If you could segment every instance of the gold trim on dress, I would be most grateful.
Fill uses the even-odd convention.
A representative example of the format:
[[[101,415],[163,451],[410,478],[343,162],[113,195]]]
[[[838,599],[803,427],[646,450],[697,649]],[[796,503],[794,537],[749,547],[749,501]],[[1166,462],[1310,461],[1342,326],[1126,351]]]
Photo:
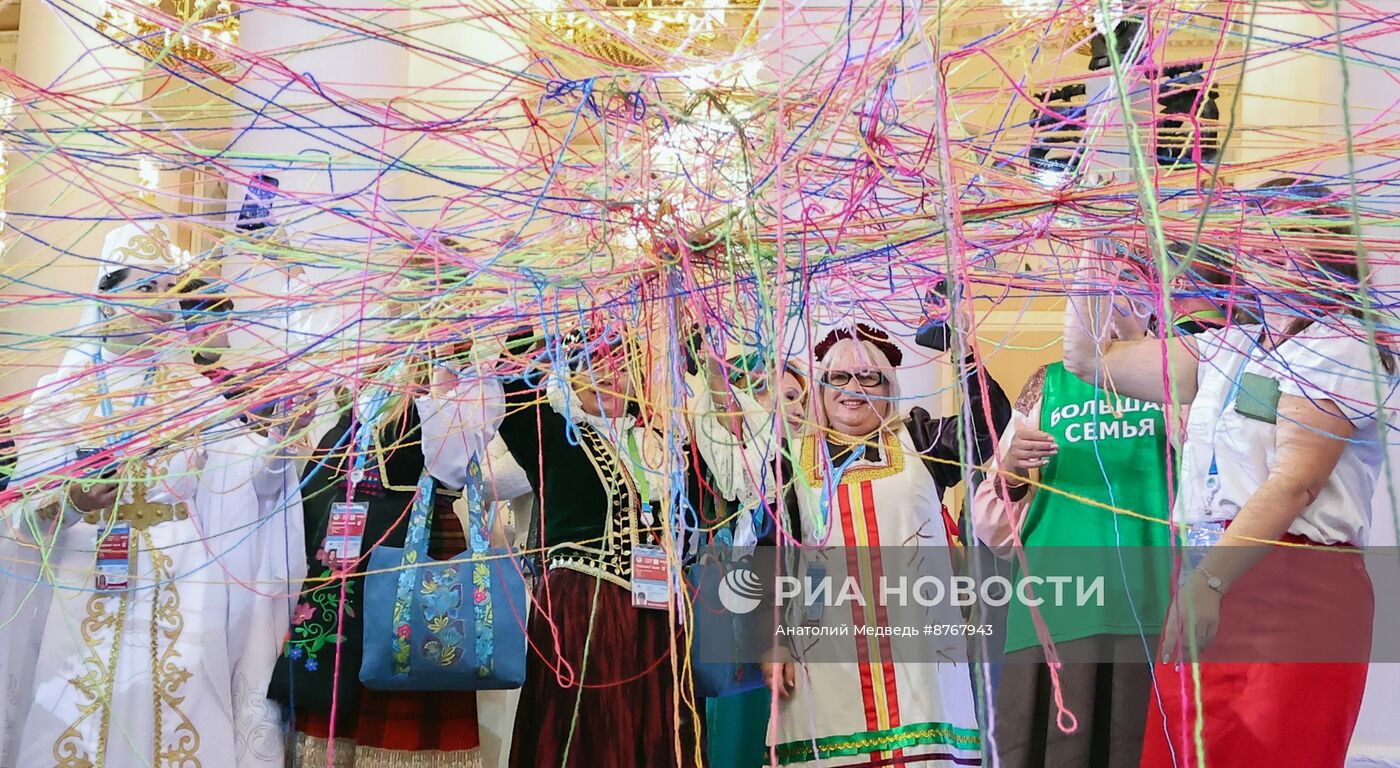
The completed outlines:
[[[151,651],[155,724],[154,731],[157,765],[162,768],[168,764],[172,768],[201,768],[202,762],[198,759],[201,737],[195,725],[179,706],[186,700],[181,690],[194,675],[176,662],[182,655],[176,647],[185,628],[178,589],[172,578],[173,560],[155,547],[148,533],[143,532],[141,538],[151,558],[156,587],[152,606],[151,629]],[[175,716],[177,722],[171,731],[172,741],[166,742],[162,722],[165,709]],[[165,640],[163,653],[160,647],[160,639]]]
[[[145,550],[152,566],[151,611],[149,622],[153,717],[152,740],[154,768],[203,768],[198,756],[201,738],[197,728],[181,708],[186,698],[183,687],[194,675],[176,662],[181,654],[176,648],[185,626],[178,589],[171,579],[173,560],[155,547],[149,533],[144,531],[132,541],[128,575],[132,575],[140,551]],[[95,593],[89,598],[80,631],[86,653],[82,663],[86,673],[70,681],[86,700],[78,706],[78,718],[61,733],[51,749],[55,768],[104,768],[110,739],[112,699],[117,668],[131,602],[146,592],[129,590],[118,593]],[[96,757],[92,755],[80,726],[95,714],[99,716]],[[175,717],[174,740],[165,742],[164,724],[167,713]],[[102,647],[110,646],[103,661]],[[110,611],[114,600],[118,610]]]
[[[483,764],[479,748],[466,750],[448,751],[429,750],[407,751],[359,746],[350,738],[335,738],[335,757],[331,768],[482,768]],[[325,766],[329,743],[327,739],[297,733],[295,751],[299,765],[314,766]]]
[[[897,436],[893,431],[884,430],[883,435],[881,463],[868,462],[862,459],[841,475],[841,484],[851,484],[891,477],[900,474],[905,468],[905,452]],[[807,435],[802,439],[801,462],[803,479],[810,487],[817,488],[823,487],[823,472],[817,460],[819,446],[818,435]]]
[[[96,593],[87,600],[86,614],[80,625],[80,633],[87,653],[81,663],[86,671],[82,676],[70,679],[73,686],[87,701],[78,705],[78,718],[61,733],[51,749],[56,768],[102,768],[105,761],[111,710],[111,695],[120,646],[119,637],[126,618],[127,602],[124,595]],[[79,727],[90,717],[98,712],[100,719],[96,759],[92,755]],[[104,642],[103,635],[112,627],[111,647],[105,662],[98,654]],[[110,612],[110,602],[117,599],[117,612]]]
[[[149,501],[147,497],[147,488],[145,482],[133,481],[132,502],[117,502],[114,510],[95,510],[83,513],[83,520],[89,524],[98,525],[114,522],[128,522],[133,531],[144,531],[152,527],[163,523],[188,519],[188,505],[182,502],[170,503],[161,503]]]
[[[626,589],[631,589],[631,555],[639,540],[638,512],[641,502],[634,480],[624,464],[617,449],[594,428],[580,422],[576,427],[580,439],[579,444],[595,470],[608,498],[603,534],[597,549],[568,541],[549,548],[546,560],[547,567],[573,570],[604,579]]]

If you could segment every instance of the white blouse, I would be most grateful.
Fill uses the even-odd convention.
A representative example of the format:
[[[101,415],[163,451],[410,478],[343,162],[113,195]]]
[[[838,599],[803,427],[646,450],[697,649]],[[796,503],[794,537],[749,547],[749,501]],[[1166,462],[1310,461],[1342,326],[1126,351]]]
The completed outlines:
[[[1248,325],[1208,331],[1195,336],[1199,351],[1198,391],[1190,406],[1174,518],[1187,523],[1232,519],[1269,476],[1275,464],[1276,425],[1236,413],[1231,395],[1233,381],[1246,372],[1277,380],[1281,394],[1334,402],[1356,428],[1324,488],[1287,531],[1321,543],[1365,544],[1372,497],[1385,450],[1376,415],[1395,389],[1397,380],[1380,369],[1382,401],[1378,405],[1372,367],[1372,353],[1356,321],[1344,319],[1344,329],[1315,323],[1269,352],[1257,344],[1263,326]],[[1221,489],[1214,513],[1206,508],[1206,482],[1214,456]]]

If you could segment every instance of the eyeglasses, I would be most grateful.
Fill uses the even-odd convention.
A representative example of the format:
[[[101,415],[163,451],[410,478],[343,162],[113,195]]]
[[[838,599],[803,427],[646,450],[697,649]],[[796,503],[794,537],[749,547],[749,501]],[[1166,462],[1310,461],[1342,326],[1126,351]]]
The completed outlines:
[[[824,374],[822,379],[825,384],[835,387],[844,387],[849,385],[853,379],[862,387],[870,388],[879,386],[886,383],[887,379],[881,371],[867,371],[854,372],[846,371],[829,371]]]

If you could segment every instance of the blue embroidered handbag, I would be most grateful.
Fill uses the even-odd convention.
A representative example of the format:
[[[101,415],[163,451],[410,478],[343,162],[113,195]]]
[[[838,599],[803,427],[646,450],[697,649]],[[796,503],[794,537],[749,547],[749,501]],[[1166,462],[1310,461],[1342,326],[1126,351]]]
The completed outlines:
[[[750,633],[757,631],[752,616],[735,614],[724,608],[717,599],[726,570],[726,564],[713,557],[705,557],[689,567],[686,574],[691,593],[696,596],[693,604],[691,646],[692,670],[696,694],[709,699],[733,695],[764,687],[761,665],[736,661],[745,655]]]
[[[526,587],[517,561],[506,549],[490,547],[487,536],[488,514],[479,464],[473,458],[463,492],[469,511],[469,550],[447,562],[428,558],[428,536],[434,483],[426,471],[420,479],[403,548],[377,547],[372,551],[365,583],[363,657],[359,675],[361,683],[371,690],[400,691],[486,690],[520,688],[524,680],[526,656]]]

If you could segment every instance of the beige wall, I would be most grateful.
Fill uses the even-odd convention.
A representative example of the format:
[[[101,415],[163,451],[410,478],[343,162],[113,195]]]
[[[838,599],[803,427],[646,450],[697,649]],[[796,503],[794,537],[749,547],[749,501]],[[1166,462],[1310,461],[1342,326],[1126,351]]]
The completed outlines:
[[[108,200],[117,200],[127,212],[144,208],[135,192],[135,171],[101,169],[74,161],[71,155],[85,151],[111,151],[115,148],[84,134],[54,138],[52,134],[38,142],[60,142],[67,152],[24,157],[10,147],[7,152],[8,174],[5,199],[7,223],[0,266],[5,276],[4,299],[24,303],[0,313],[0,341],[23,344],[24,351],[0,351],[0,396],[25,391],[55,363],[59,345],[43,338],[72,329],[80,316],[79,306],[67,296],[91,290],[96,269],[81,258],[98,252],[107,225],[57,220],[53,217],[106,218],[114,215]],[[111,129],[140,118],[134,110],[124,108],[141,102],[140,60],[109,45],[98,34],[56,14],[46,2],[23,3],[15,66],[15,73],[43,88],[80,94],[103,108],[89,108],[52,98],[35,100],[27,110],[16,109],[16,127],[63,132],[73,125],[83,128]],[[74,5],[95,12],[98,0],[80,0]]]

